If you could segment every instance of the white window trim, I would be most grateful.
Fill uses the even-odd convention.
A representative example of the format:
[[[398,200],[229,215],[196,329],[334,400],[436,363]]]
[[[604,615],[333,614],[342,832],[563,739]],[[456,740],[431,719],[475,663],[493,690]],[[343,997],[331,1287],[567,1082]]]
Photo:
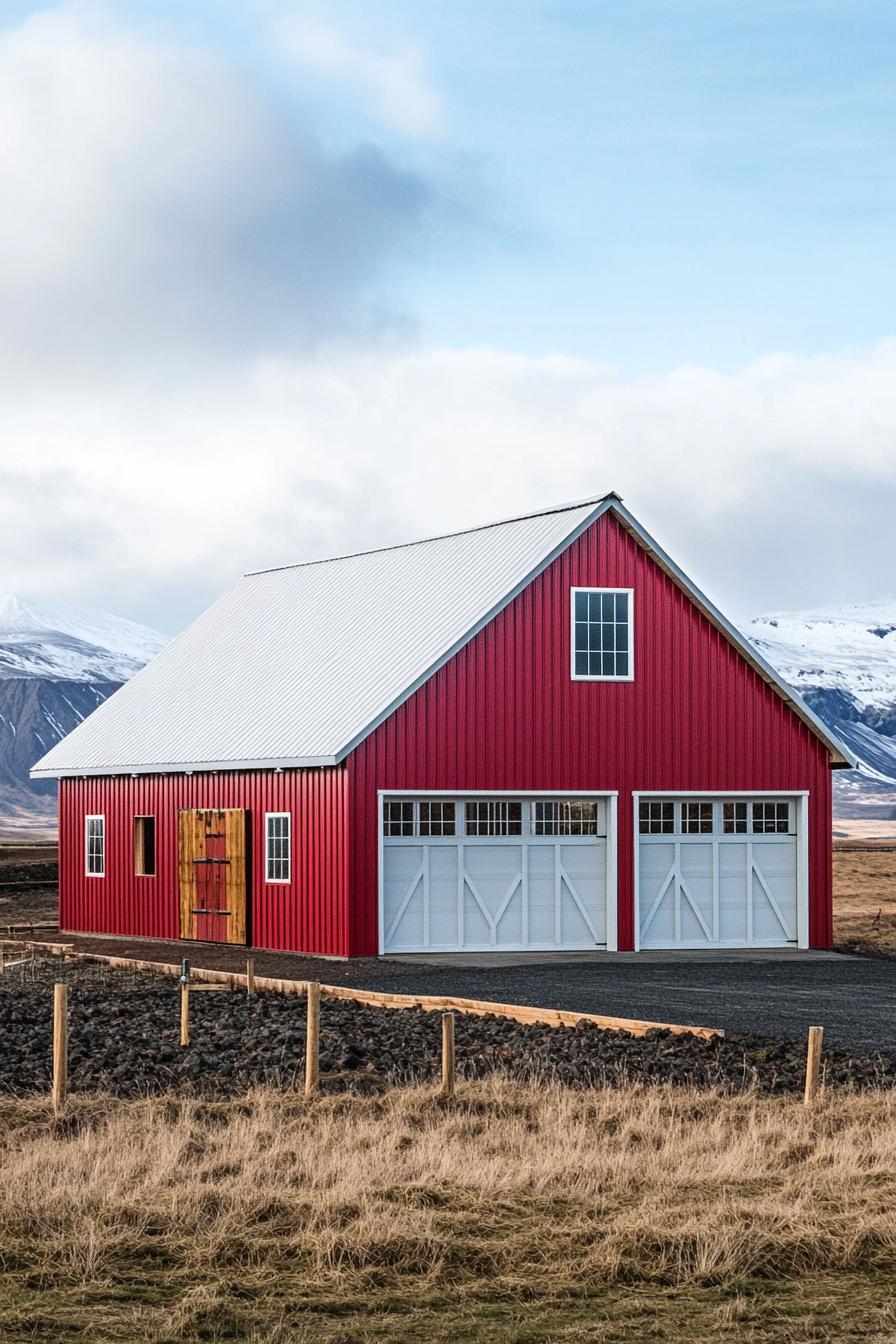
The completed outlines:
[[[106,841],[105,814],[86,814],[84,821],[84,872],[86,877],[93,878],[104,878],[106,873]],[[93,821],[102,821],[102,871],[90,871],[89,837],[89,824]]]
[[[289,885],[292,880],[292,812],[266,812],[264,823],[265,885]],[[269,865],[271,861],[271,857],[268,851],[268,824],[270,819],[283,819],[287,819],[287,850],[286,854],[287,876],[278,878],[271,877]]]
[[[756,801],[789,800],[794,803],[796,816],[797,870],[798,891],[797,896],[797,949],[804,950],[809,949],[809,816],[810,792],[805,790],[767,790],[762,792],[743,790],[641,790],[632,792],[633,844],[633,918],[634,952],[641,952],[640,933],[639,870],[640,842],[642,838],[639,829],[639,804],[642,799],[695,800],[741,800]],[[743,840],[751,837],[733,835],[717,838],[731,841]]]
[[[635,651],[634,592],[633,588],[611,587],[592,587],[579,586],[570,588],[570,629],[569,636],[570,658],[570,673],[572,681],[582,681],[633,682],[635,673]],[[575,598],[578,593],[599,594],[628,594],[629,658],[629,672],[626,676],[595,674],[577,674],[575,668]]]

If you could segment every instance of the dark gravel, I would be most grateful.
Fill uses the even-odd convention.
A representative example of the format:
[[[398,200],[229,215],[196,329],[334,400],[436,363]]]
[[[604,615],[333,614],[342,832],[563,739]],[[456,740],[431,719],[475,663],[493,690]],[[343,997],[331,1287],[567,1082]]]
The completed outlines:
[[[7,973],[0,984],[0,1091],[24,1096],[49,1090],[53,980],[66,978],[70,987],[70,1087],[75,1091],[107,1091],[124,1097],[170,1091],[216,1096],[237,1094],[257,1085],[300,1086],[304,1068],[305,1004],[303,999],[265,993],[250,999],[241,991],[200,992],[191,997],[191,1046],[179,1047],[179,990],[175,979],[49,961]],[[769,1093],[796,1092],[803,1087],[805,1044],[752,1035],[709,1040],[657,1030],[639,1039],[582,1023],[571,1029],[521,1025],[498,1017],[477,1018],[458,1015],[456,1022],[458,1072],[465,1076],[483,1076],[499,1068],[525,1078],[552,1078],[572,1086],[628,1081],[753,1088]],[[323,1086],[330,1091],[358,1086],[367,1090],[403,1081],[435,1079],[439,1070],[440,1022],[438,1013],[376,1009],[336,1000],[323,1000],[320,1062]],[[855,1055],[828,1049],[823,1057],[826,1082],[856,1089],[896,1085],[896,1059],[882,1054]]]

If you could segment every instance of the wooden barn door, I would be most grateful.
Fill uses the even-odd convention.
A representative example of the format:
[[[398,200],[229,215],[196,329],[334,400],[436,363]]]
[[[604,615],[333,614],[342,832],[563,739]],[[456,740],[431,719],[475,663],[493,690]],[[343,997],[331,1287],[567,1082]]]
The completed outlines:
[[[179,815],[179,856],[180,928],[181,938],[202,941],[244,944],[246,939],[246,813],[243,809],[197,809],[181,811]]]

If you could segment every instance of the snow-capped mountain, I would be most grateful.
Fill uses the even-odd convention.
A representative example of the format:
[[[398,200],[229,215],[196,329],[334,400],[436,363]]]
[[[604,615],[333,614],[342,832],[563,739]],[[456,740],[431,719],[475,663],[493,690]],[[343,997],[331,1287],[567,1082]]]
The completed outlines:
[[[748,638],[859,757],[860,771],[835,774],[835,810],[838,816],[868,816],[896,818],[896,597],[863,604],[833,606],[809,612],[774,613],[751,620],[743,629]]]
[[[149,661],[167,642],[164,636],[149,628],[110,614],[80,607],[45,607],[24,603],[15,595],[0,596],[0,678],[40,677],[54,680],[123,682]]]
[[[29,780],[28,773],[33,763],[166,645],[166,638],[152,629],[107,613],[72,607],[46,607],[28,604],[13,595],[0,599],[0,834],[36,834],[55,830],[55,782]]]

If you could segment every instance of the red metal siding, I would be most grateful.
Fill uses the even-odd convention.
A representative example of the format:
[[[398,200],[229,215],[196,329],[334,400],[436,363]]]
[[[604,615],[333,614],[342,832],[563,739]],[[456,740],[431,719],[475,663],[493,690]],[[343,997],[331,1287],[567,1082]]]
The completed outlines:
[[[177,853],[179,809],[187,808],[239,807],[249,811],[249,936],[252,946],[345,956],[348,944],[347,891],[346,770],[338,768],[315,770],[60,780],[60,927],[67,930],[170,939],[179,937]],[[264,813],[270,811],[292,812],[292,881],[288,884],[267,884],[264,880]],[[84,876],[84,817],[92,812],[106,816],[106,875],[102,878]],[[134,877],[133,816],[156,816],[156,877]]]
[[[619,946],[633,947],[633,790],[810,790],[810,941],[814,947],[831,944],[831,783],[828,751],[620,525],[606,514],[354,752],[347,762],[352,812],[350,952],[359,956],[377,951],[377,789],[619,790]],[[632,683],[574,682],[570,676],[569,590],[573,585],[634,588],[635,678]]]

